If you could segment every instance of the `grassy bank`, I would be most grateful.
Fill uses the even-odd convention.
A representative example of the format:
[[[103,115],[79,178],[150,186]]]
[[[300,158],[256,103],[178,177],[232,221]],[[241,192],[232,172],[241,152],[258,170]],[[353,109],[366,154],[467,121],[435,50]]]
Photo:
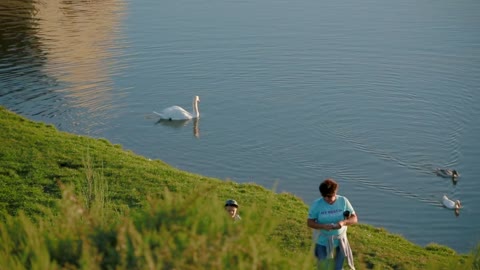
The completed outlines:
[[[306,224],[307,207],[299,198],[286,193],[278,194],[255,184],[239,184],[231,181],[210,178],[178,170],[159,160],[150,160],[126,150],[103,139],[97,139],[61,132],[53,126],[30,121],[0,107],[0,212],[1,222],[0,269],[268,269],[313,269],[311,233]],[[478,249],[469,254],[458,254],[450,248],[434,244],[421,247],[387,231],[364,224],[349,227],[349,239],[353,249],[357,269],[478,269]],[[224,216],[222,204],[226,198],[236,198],[241,204],[242,223],[233,224]]]

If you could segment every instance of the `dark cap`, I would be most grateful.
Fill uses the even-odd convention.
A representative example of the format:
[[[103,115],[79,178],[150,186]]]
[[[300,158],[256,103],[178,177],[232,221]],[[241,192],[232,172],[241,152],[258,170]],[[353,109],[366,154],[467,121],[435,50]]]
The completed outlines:
[[[225,207],[228,206],[233,206],[238,208],[239,205],[238,204],[236,200],[230,199],[225,202]]]

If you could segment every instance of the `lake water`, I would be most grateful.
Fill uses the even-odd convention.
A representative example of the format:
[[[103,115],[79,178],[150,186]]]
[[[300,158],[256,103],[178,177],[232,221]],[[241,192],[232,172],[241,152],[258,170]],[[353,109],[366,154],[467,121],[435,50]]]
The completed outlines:
[[[102,137],[148,158],[161,159],[178,168],[203,175],[243,182],[254,182],[270,188],[295,194],[309,204],[319,196],[318,185],[327,176],[340,182],[339,194],[349,197],[362,222],[385,228],[421,245],[433,242],[449,246],[462,253],[471,250],[480,240],[480,165],[480,2],[473,0],[407,1],[239,0],[102,0],[68,1],[54,0],[32,1],[3,0],[0,6],[0,104],[30,119],[55,124],[60,130],[96,137]],[[190,111],[194,95],[200,95],[200,120],[178,124],[159,122],[152,111],[179,104]],[[456,168],[462,174],[457,184],[432,173],[435,167]],[[442,194],[463,201],[459,216],[441,206]]]

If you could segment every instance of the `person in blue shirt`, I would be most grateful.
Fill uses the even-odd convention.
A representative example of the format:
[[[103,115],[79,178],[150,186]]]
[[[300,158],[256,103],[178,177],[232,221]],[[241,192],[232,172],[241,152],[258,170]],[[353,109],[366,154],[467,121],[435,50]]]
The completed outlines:
[[[330,263],[334,260],[335,270],[339,270],[343,269],[343,264],[346,258],[350,268],[354,270],[353,257],[347,236],[347,226],[355,224],[359,221],[352,206],[347,198],[337,194],[339,184],[332,179],[326,179],[320,184],[319,189],[321,197],[313,202],[309,209],[307,222],[307,226],[314,229],[315,255],[318,261],[318,269],[330,269]]]

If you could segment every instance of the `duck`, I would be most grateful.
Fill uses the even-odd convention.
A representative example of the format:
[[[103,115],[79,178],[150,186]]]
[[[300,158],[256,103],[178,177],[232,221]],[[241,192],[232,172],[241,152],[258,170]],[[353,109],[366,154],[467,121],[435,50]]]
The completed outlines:
[[[437,175],[442,177],[455,179],[459,177],[460,176],[458,172],[456,170],[448,169],[443,169],[437,168],[435,171],[435,172]]]
[[[161,117],[159,118],[171,121],[183,120],[198,119],[200,118],[199,107],[198,109],[198,104],[200,100],[199,96],[195,96],[193,100],[193,104],[192,105],[193,109],[192,113],[189,112],[179,106],[173,106],[166,108],[159,113],[155,111],[153,111],[153,113]]]
[[[443,195],[442,202],[445,207],[449,209],[453,209],[457,210],[457,209],[461,208],[461,204],[460,200],[458,200],[454,201],[450,199],[445,195]]]

